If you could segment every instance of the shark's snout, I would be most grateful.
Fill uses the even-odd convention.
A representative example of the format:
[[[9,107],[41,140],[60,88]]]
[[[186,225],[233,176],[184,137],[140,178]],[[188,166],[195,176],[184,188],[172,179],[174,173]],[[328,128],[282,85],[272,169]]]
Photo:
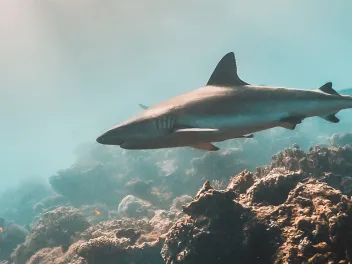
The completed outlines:
[[[120,145],[124,142],[123,138],[118,136],[118,132],[117,134],[116,131],[112,130],[106,132],[97,138],[96,141],[101,144],[108,145]]]
[[[108,145],[121,145],[127,142],[143,141],[148,140],[154,139],[161,133],[155,125],[154,119],[142,119],[144,118],[137,119],[137,118],[125,122],[114,127],[110,129],[106,132],[97,138],[96,141],[101,144]]]

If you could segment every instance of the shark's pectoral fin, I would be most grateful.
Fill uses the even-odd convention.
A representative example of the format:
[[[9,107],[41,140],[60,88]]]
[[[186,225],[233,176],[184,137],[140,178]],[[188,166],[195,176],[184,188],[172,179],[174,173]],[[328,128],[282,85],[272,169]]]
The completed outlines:
[[[219,149],[219,148],[215,146],[211,143],[197,143],[199,144],[191,145],[190,146],[190,147],[195,148],[200,150],[213,151],[218,151]]]
[[[331,82],[327,82],[327,83],[320,87],[319,90],[325,93],[333,95],[340,95],[339,93],[332,88],[332,84]]]
[[[211,133],[218,132],[218,129],[206,128],[186,128],[184,129],[178,129],[173,132],[176,133],[191,133],[195,134],[200,133]]]
[[[288,117],[280,120],[280,126],[287,129],[292,130],[294,130],[296,128],[297,124],[300,124],[304,118],[300,117]]]
[[[141,104],[139,104],[140,107],[145,110],[149,108],[148,106]]]
[[[319,116],[322,118],[326,120],[327,121],[334,123],[337,123],[341,120],[334,115],[337,113],[334,113],[326,116]]]

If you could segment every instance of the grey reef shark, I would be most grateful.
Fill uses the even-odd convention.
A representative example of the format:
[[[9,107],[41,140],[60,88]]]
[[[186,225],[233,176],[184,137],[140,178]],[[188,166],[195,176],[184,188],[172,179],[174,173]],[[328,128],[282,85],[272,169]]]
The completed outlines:
[[[215,151],[220,149],[212,143],[237,138],[249,138],[254,137],[252,133],[276,127],[281,127],[292,130],[306,118],[317,116],[333,123],[338,123],[339,119],[334,115],[342,109],[352,108],[352,96],[341,95],[332,88],[332,83],[328,82],[318,89],[310,90],[292,88],[252,85],[240,79],[238,75],[234,52],[230,52],[223,57],[217,65],[209,80],[205,86],[177,96],[150,107],[140,104],[140,106],[144,111],[137,116],[110,129],[96,139],[98,143],[106,145],[118,145],[124,149],[153,149],[183,147],[190,147],[207,151]]]

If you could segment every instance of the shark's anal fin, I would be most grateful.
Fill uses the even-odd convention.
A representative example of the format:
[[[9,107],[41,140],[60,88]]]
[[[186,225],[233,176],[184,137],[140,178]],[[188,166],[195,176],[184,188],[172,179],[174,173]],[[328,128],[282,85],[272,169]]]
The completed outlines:
[[[245,82],[240,79],[237,72],[237,68],[235,56],[233,52],[229,52],[223,57],[217,65],[210,78],[207,84],[208,87],[210,85],[215,86],[219,86],[230,87],[242,85],[247,85],[249,84]]]
[[[332,82],[327,82],[327,83],[320,87],[319,90],[325,93],[333,95],[339,95],[340,97],[340,94],[332,88]]]
[[[297,124],[293,123],[289,123],[285,122],[286,123],[281,123],[281,124],[280,126],[287,129],[292,130],[294,130],[296,128]]]
[[[140,107],[145,110],[149,108],[148,106],[141,104],[139,104]]]
[[[321,116],[321,118],[325,119],[325,120],[333,123],[337,123],[340,122],[340,119],[335,116],[336,113],[331,114],[326,116]]]
[[[189,146],[200,150],[211,151],[218,151],[219,149],[219,148],[215,146],[211,143],[199,143],[197,144]]]
[[[280,120],[280,126],[287,129],[292,130],[294,130],[296,128],[297,124],[300,124],[304,118],[300,117],[288,117]]]

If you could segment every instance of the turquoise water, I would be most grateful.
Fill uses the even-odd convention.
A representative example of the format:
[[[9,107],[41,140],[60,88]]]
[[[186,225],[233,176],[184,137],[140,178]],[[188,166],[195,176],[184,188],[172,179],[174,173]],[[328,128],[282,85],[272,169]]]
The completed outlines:
[[[257,167],[269,163],[274,154],[296,143],[305,151],[317,144],[332,144],[329,138],[335,133],[351,132],[352,119],[351,110],[342,111],[337,115],[342,121],[336,125],[317,118],[306,120],[293,131],[278,128],[256,133],[254,139],[232,140],[216,144],[221,150],[212,154],[189,148],[148,151],[128,151],[115,147],[102,146],[95,142],[96,137],[111,127],[142,112],[138,104],[153,105],[169,98],[205,85],[219,59],[230,50],[236,54],[239,76],[248,83],[314,89],[331,80],[336,91],[351,87],[352,54],[351,3],[347,1],[332,2],[315,0],[307,2],[269,0],[264,3],[256,1],[141,1],[109,1],[3,0],[0,4],[0,143],[0,219],[0,259],[6,261],[12,251],[40,226],[48,224],[45,219],[62,215],[76,219],[72,225],[58,221],[48,237],[35,249],[11,262],[20,264],[25,263],[42,248],[63,247],[63,251],[81,239],[89,241],[82,233],[88,227],[129,216],[151,220],[157,210],[170,211],[175,198],[185,195],[193,198],[206,179],[221,187],[227,184],[230,177],[245,169],[255,171]],[[152,254],[142,260],[132,260],[136,263],[165,263]],[[10,245],[3,231],[10,227],[15,229],[14,243]],[[38,257],[38,263],[55,263]],[[117,232],[117,226],[109,229],[110,235]],[[85,263],[75,256],[77,263]],[[60,263],[72,263],[67,259]]]

